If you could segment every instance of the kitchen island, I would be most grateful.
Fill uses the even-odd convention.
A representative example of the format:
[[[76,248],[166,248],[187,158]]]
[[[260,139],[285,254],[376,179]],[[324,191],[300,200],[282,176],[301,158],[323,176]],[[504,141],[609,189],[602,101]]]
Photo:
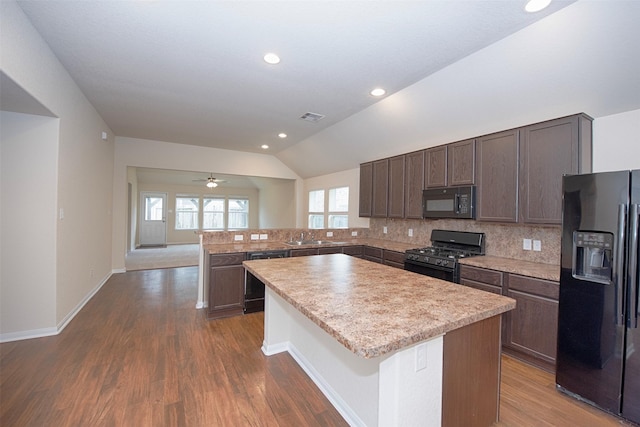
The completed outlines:
[[[515,300],[341,254],[306,257],[245,261],[244,267],[266,284],[265,321],[263,352],[267,355],[288,351],[351,425],[381,426],[394,425],[438,426],[443,425],[490,425],[498,419],[500,354],[500,314],[515,308]]]

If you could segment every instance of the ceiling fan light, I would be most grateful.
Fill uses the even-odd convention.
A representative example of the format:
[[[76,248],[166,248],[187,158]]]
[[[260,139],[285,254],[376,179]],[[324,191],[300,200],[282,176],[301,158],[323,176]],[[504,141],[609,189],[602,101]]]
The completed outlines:
[[[207,187],[209,188],[213,188],[217,187],[217,183],[213,182],[215,181],[209,180],[206,184]]]

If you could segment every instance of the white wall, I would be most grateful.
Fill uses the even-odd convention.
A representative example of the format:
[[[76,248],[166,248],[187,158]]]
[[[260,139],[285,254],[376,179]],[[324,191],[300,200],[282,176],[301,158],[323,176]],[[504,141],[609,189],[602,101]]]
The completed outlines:
[[[640,109],[603,117],[595,120],[593,126],[593,172],[640,169]]]
[[[4,338],[12,333],[28,331],[28,335],[49,335],[55,333],[56,317],[56,227],[57,171],[59,119],[55,118],[5,112],[0,112],[0,197],[1,201],[0,229],[0,333]]]
[[[113,180],[113,207],[115,214],[113,218],[113,231],[112,268],[116,271],[124,271],[124,258],[126,253],[127,199],[127,167],[142,167],[204,172],[209,174],[212,170],[220,174],[248,175],[262,177],[291,179],[302,182],[300,178],[290,169],[274,156],[268,155],[241,152],[134,138],[117,137],[115,141],[115,162]]]
[[[39,258],[55,259],[55,275],[48,280],[55,296],[47,300],[47,309],[55,312],[54,318],[37,325],[12,322],[12,329],[5,332],[18,333],[36,328],[62,328],[111,274],[111,211],[114,149],[112,133],[15,2],[8,0],[0,2],[0,25],[3,34],[0,43],[0,65],[4,73],[40,103],[59,118],[58,144],[56,156],[47,158],[47,164],[54,164],[57,172],[53,180],[57,189],[54,208],[64,209],[64,219],[42,218],[38,212],[24,212],[31,222],[41,220],[48,224],[47,231],[55,234],[55,249],[40,253],[38,239],[29,241],[34,251],[22,262],[38,269]],[[28,197],[38,197],[41,190],[36,186],[29,189]],[[13,277],[10,282],[19,287],[20,277]],[[36,163],[40,157],[37,153],[29,153]],[[103,131],[108,133],[108,141],[100,139]],[[27,312],[34,307],[24,307]]]
[[[296,200],[295,181],[284,180],[270,182],[270,185],[262,187],[259,194],[259,228],[290,228],[296,225]]]

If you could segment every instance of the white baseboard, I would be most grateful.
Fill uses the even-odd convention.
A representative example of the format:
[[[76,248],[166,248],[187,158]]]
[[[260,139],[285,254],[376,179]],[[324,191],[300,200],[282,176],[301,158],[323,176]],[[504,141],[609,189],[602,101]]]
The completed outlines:
[[[101,288],[108,280],[113,273],[108,273],[94,289],[90,291],[76,307],[54,328],[46,328],[8,333],[0,334],[0,343],[30,339],[58,335],[79,312],[86,304]]]
[[[126,269],[124,268],[120,268],[122,269],[114,269],[112,270],[112,274],[122,273],[126,273]]]

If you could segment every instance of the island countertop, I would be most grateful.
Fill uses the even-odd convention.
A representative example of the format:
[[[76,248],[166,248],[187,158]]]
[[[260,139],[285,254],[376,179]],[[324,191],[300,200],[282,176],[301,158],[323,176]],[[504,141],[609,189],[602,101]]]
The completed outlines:
[[[388,266],[341,254],[243,261],[245,268],[265,283],[268,287],[352,352],[364,358],[377,357],[465,326],[500,314],[515,308],[515,300]]]

